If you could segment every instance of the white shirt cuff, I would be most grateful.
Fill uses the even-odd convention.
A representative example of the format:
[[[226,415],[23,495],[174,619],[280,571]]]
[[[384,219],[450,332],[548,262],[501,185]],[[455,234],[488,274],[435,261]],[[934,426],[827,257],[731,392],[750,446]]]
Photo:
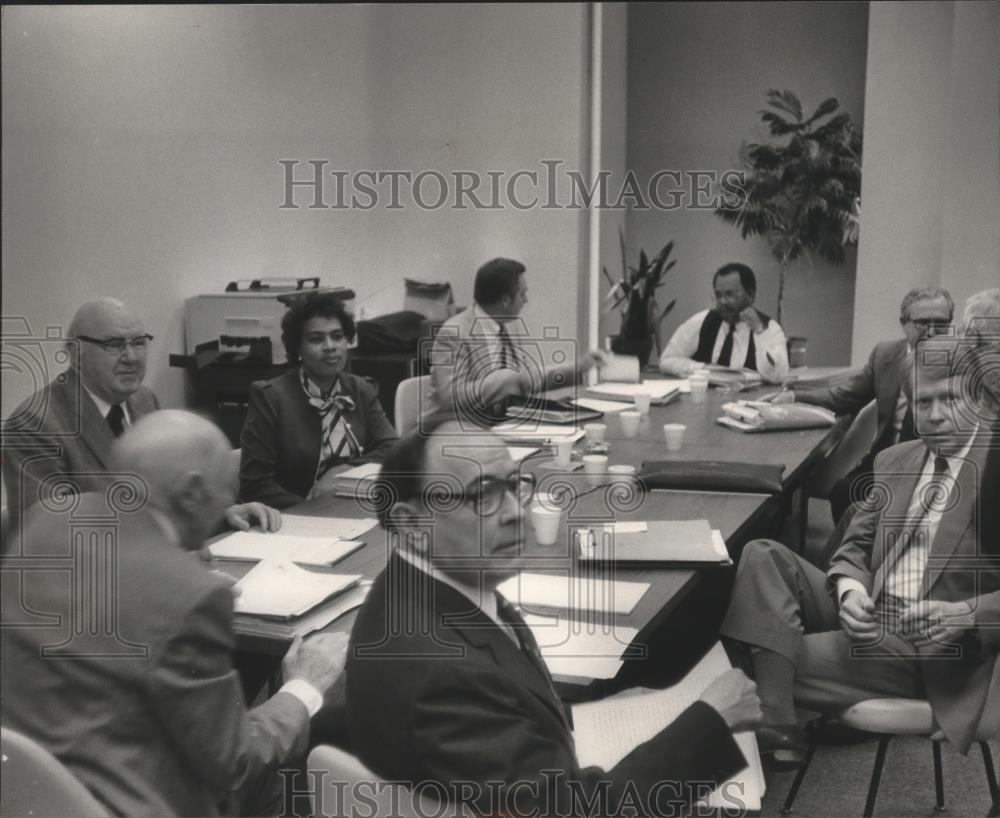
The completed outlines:
[[[867,588],[860,582],[853,577],[842,576],[837,579],[837,595],[838,605],[841,603],[846,593],[852,590],[857,590],[868,596]]]
[[[287,692],[294,696],[301,701],[306,708],[310,717],[314,716],[321,708],[323,704],[323,697],[321,693],[309,683],[302,679],[291,679],[283,684],[278,692]]]

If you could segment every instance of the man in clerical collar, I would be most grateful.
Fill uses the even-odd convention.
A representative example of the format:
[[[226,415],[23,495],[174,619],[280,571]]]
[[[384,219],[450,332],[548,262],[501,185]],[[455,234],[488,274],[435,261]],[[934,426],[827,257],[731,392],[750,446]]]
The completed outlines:
[[[754,306],[757,286],[753,270],[742,263],[727,263],[720,268],[713,277],[715,308],[696,313],[675,331],[660,358],[660,370],[666,374],[684,377],[700,365],[714,364],[727,367],[752,369],[759,372],[766,381],[778,382],[788,373],[787,341],[779,324]]]

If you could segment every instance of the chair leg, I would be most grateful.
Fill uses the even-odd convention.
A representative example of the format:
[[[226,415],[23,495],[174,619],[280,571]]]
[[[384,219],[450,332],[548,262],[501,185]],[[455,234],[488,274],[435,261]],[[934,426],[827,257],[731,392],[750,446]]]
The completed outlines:
[[[986,770],[988,785],[991,798],[991,809],[988,814],[990,818],[1000,818],[1000,787],[998,787],[997,774],[989,746],[986,741],[981,741],[980,745]]]
[[[781,814],[787,816],[792,812],[793,805],[799,790],[810,765],[818,743],[816,737],[811,737],[804,762],[797,772],[781,809]]]
[[[863,818],[872,818],[875,805],[877,799],[878,789],[883,768],[888,745],[891,739],[890,735],[884,735],[880,737],[864,811]]]
[[[940,812],[945,811],[944,796],[944,788],[942,764],[940,743],[937,741],[932,741],[932,748],[934,772],[935,792],[936,797],[935,806],[935,811]]]

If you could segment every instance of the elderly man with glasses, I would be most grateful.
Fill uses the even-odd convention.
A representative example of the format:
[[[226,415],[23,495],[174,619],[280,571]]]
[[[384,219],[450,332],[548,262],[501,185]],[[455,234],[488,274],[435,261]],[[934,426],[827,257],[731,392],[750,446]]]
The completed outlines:
[[[347,666],[348,716],[352,747],[375,773],[386,779],[422,787],[433,784],[436,798],[469,806],[470,814],[617,815],[624,798],[641,811],[648,805],[662,813],[690,799],[695,789],[723,781],[746,765],[731,732],[752,727],[760,716],[754,687],[740,670],[729,671],[707,687],[701,698],[611,769],[581,768],[577,759],[570,724],[531,634],[517,610],[496,591],[499,584],[532,561],[525,539],[524,509],[532,497],[533,481],[519,472],[502,440],[487,430],[464,429],[457,421],[440,418],[423,422],[421,430],[401,440],[384,460],[376,494],[386,500],[379,512],[392,549],[386,568],[374,583],[353,627]]]
[[[802,384],[777,396],[776,402],[796,401],[823,406],[839,414],[855,414],[872,401],[876,401],[877,429],[868,452],[857,466],[835,484],[830,495],[831,508],[835,522],[839,521],[852,504],[865,496],[871,486],[874,458],[883,449],[915,438],[909,385],[913,362],[913,350],[919,339],[948,332],[952,324],[954,304],[948,291],[935,287],[915,288],[907,293],[901,304],[899,321],[905,338],[879,342],[873,349],[865,366],[824,381]]]
[[[112,442],[137,420],[159,408],[155,394],[143,385],[149,347],[153,339],[138,316],[115,298],[100,298],[81,305],[70,322],[65,350],[70,366],[20,406],[4,421],[3,469],[11,516],[10,531],[15,531],[22,514],[33,504],[70,493],[79,494],[107,487]],[[258,503],[233,506],[226,510],[226,520],[234,527],[246,529],[254,518],[266,529],[280,525],[279,513]]]

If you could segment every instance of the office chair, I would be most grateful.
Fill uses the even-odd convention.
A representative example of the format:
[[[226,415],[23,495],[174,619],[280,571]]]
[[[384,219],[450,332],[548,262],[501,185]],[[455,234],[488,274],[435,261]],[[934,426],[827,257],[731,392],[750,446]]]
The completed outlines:
[[[931,740],[936,800],[935,811],[944,811],[944,787],[940,745],[943,738],[935,730],[931,706],[924,700],[901,698],[872,698],[858,703],[823,721],[832,721],[860,731],[878,735],[879,741],[864,810],[864,818],[871,818],[875,808],[881,776],[889,743],[893,736],[909,735],[926,737]],[[990,818],[1000,817],[1000,790],[998,786],[996,769],[988,743],[985,739],[978,741],[986,770],[987,784],[991,800]],[[817,745],[816,732],[813,729],[804,765],[797,772],[780,813],[787,816],[792,812],[793,804],[807,772]]]
[[[430,386],[430,376],[426,375],[404,379],[398,386],[395,398],[395,427],[398,434],[403,437],[417,426],[422,409],[423,398]]]
[[[4,818],[26,818],[30,816],[56,815],[71,818],[75,816],[109,816],[109,812],[55,757],[35,741],[12,729],[0,726],[0,756],[2,760],[2,778],[3,782],[2,811]]]

